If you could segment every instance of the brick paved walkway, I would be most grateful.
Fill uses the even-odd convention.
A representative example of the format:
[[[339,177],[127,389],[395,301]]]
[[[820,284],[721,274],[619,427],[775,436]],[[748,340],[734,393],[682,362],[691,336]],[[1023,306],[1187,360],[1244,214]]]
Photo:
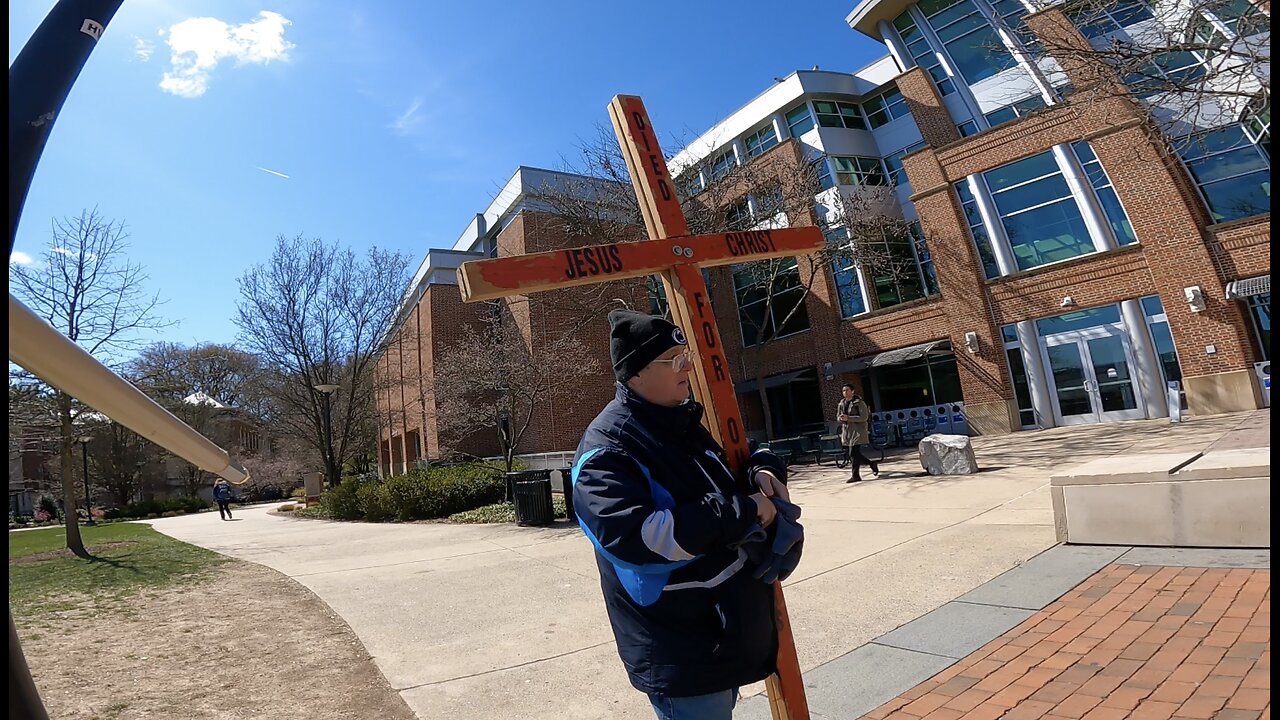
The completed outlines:
[[[1085,718],[1091,720],[1197,718],[1226,720],[1270,718],[1270,570],[1109,565],[1049,606],[933,678],[864,716],[870,720],[956,720]]]

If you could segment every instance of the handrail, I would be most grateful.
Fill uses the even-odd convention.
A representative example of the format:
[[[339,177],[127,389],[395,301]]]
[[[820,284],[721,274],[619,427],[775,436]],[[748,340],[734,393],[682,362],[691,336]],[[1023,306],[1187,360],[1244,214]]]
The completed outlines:
[[[9,359],[36,375],[52,386],[83,402],[145,438],[206,471],[212,472],[236,484],[242,484],[250,478],[247,471],[233,463],[226,451],[202,435],[102,364],[35,314],[10,293],[9,298]]]

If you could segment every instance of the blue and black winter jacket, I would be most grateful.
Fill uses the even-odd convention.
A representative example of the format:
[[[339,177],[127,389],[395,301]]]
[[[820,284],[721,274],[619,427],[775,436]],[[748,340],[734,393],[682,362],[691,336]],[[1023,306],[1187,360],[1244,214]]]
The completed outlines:
[[[577,451],[572,475],[574,504],[581,526],[596,548],[602,588],[620,654],[633,685],[641,691],[679,697],[717,692],[762,680],[775,670],[777,646],[772,587],[752,578],[745,551],[738,546],[757,524],[755,502],[740,490],[725,463],[722,450],[701,424],[703,407],[691,401],[674,408],[651,405],[620,383],[616,397],[590,425]],[[785,466],[768,463],[785,481]]]

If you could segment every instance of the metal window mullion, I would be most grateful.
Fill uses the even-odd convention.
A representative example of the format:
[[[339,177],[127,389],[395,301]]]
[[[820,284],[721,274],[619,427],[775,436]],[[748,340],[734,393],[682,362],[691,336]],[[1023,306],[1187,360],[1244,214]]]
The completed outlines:
[[[1018,64],[1028,73],[1047,105],[1051,106],[1059,103],[1051,85],[1037,64],[991,5],[985,0],[969,0],[996,31],[1002,42]],[[982,122],[986,123],[985,115]]]

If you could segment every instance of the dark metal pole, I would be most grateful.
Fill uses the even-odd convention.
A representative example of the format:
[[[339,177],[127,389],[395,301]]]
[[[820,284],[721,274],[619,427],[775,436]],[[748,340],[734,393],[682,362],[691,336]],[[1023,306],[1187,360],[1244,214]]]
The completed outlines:
[[[95,526],[96,524],[93,518],[92,512],[88,466],[87,459],[87,449],[88,443],[81,443],[82,447],[83,471],[83,480],[85,496],[86,519],[85,526]]]
[[[331,392],[324,392],[324,421],[326,468],[330,487],[336,487],[339,482],[333,446],[331,416]]]
[[[52,127],[73,85],[94,47],[123,0],[59,0],[15,59],[9,70],[9,252],[12,253],[21,214],[36,168]],[[48,716],[27,666],[12,616],[9,609],[8,665],[9,687],[9,717],[47,720]]]
[[[20,216],[35,170],[52,128],[74,83],[101,35],[123,0],[59,0],[15,59],[9,70],[9,194],[10,252],[15,240]]]

